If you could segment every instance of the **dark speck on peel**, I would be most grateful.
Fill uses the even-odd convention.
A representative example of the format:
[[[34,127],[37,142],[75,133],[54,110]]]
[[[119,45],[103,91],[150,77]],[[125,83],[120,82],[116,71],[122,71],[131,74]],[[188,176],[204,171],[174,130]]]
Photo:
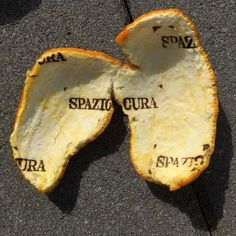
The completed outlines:
[[[203,151],[204,151],[208,149],[209,149],[210,145],[208,144],[203,144]]]
[[[154,32],[158,29],[162,27],[160,26],[153,26],[152,28]]]

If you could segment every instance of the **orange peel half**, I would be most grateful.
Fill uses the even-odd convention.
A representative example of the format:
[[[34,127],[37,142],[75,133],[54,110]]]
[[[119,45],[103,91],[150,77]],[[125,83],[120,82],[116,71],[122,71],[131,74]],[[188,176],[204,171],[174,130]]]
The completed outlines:
[[[130,153],[131,161],[138,174],[149,181],[167,186],[172,191],[176,190],[196,179],[208,166],[214,147],[218,109],[218,102],[215,75],[206,53],[203,49],[195,26],[191,20],[178,9],[168,9],[164,10],[153,11],[140,17],[130,24],[117,36],[116,40],[126,55],[129,64],[123,65],[120,61],[100,52],[71,48],[58,48],[47,51],[38,59],[32,70],[28,71],[25,84],[18,108],[13,132],[10,139],[14,157],[25,178],[41,192],[51,191],[58,183],[64,172],[69,159],[85,145],[101,134],[109,122],[113,112],[112,97],[122,106],[124,113],[128,115],[131,132],[130,145]]]

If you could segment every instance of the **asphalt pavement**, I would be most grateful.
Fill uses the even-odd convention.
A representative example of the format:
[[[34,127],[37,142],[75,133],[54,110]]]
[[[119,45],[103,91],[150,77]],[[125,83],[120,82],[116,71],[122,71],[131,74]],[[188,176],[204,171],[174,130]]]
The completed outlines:
[[[0,5],[0,159],[0,236],[63,235],[168,235],[236,235],[236,125],[236,36],[236,9],[234,0],[218,0],[206,1],[182,0],[178,1],[170,0],[164,1],[144,0],[140,1],[110,0],[15,0],[1,0]],[[109,125],[101,136],[87,146],[71,160],[64,176],[58,187],[51,194],[39,194],[31,185],[24,181],[12,157],[12,152],[8,142],[13,126],[17,104],[23,87],[27,69],[31,68],[40,54],[48,49],[56,47],[76,47],[102,51],[124,61],[120,48],[114,41],[115,36],[129,23],[138,16],[152,10],[175,7],[179,8],[193,19],[197,26],[205,49],[208,54],[216,73],[220,106],[216,143],[216,148],[209,167],[197,181],[175,192],[169,192],[166,188],[146,182],[136,174],[129,160],[129,134],[127,119],[118,105]]]

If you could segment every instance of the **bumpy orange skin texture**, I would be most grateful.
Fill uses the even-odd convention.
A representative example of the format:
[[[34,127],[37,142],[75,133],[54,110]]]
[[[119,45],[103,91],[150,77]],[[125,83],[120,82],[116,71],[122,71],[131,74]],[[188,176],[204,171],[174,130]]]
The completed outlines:
[[[209,159],[214,150],[217,118],[219,109],[218,106],[218,102],[215,75],[210,63],[207,55],[203,49],[196,27],[189,17],[185,15],[178,9],[169,9],[163,10],[152,11],[139,17],[133,22],[127,26],[125,28],[116,38],[117,44],[120,44],[127,39],[128,36],[127,33],[131,27],[133,27],[140,22],[153,15],[165,13],[173,13],[181,16],[192,29],[194,31],[196,39],[198,43],[199,52],[203,57],[207,65],[211,80],[215,91],[214,96],[214,130],[211,141],[210,145],[210,149],[207,151],[206,155]],[[134,70],[139,70],[138,66],[131,64],[123,64],[118,60],[104,53],[96,51],[91,51],[75,48],[56,48],[47,51],[42,54],[37,61],[32,70],[28,72],[28,76],[31,77],[31,81],[35,78],[32,78],[38,74],[39,66],[37,62],[50,55],[53,53],[74,53],[87,55],[93,57],[98,57],[104,59],[113,64],[121,67],[125,67]],[[20,120],[25,107],[26,107],[27,103],[26,99],[28,94],[31,87],[31,83],[25,86],[21,95],[19,103],[16,114],[14,130]],[[185,185],[190,183],[196,179],[200,175],[203,170],[207,168],[208,164],[201,166],[201,170],[198,172],[194,172],[190,177],[180,181],[175,188],[171,188],[170,191],[173,191],[178,189]],[[37,189],[38,191],[43,192],[50,192],[56,187],[64,173],[66,167],[69,161],[69,157],[63,167],[59,177],[55,183],[49,188],[43,190]],[[83,146],[93,140],[102,133],[108,124],[112,116],[113,108],[104,125],[100,131],[83,145]],[[160,184],[159,182],[154,180],[148,176],[144,174],[141,169],[135,169],[139,175],[140,175],[146,180]],[[134,161],[132,155],[133,149],[132,145],[134,136],[131,130],[130,147],[130,152],[131,164]],[[82,148],[81,146],[77,151]]]

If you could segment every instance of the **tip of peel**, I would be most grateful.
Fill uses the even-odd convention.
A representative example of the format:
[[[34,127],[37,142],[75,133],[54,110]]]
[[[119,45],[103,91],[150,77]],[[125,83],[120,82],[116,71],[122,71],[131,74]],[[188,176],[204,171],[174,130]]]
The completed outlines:
[[[134,21],[127,25],[123,31],[119,33],[115,39],[115,42],[118,44],[120,44],[127,39],[128,35],[127,34],[130,27],[134,26],[139,22],[144,19],[150,16],[162,13],[170,13],[183,14],[183,12],[178,8],[172,8],[168,9],[154,10],[140,16],[134,20]]]
[[[117,44],[121,44],[123,41],[127,39],[127,29],[125,29],[125,30],[119,33],[115,39],[115,41]]]

